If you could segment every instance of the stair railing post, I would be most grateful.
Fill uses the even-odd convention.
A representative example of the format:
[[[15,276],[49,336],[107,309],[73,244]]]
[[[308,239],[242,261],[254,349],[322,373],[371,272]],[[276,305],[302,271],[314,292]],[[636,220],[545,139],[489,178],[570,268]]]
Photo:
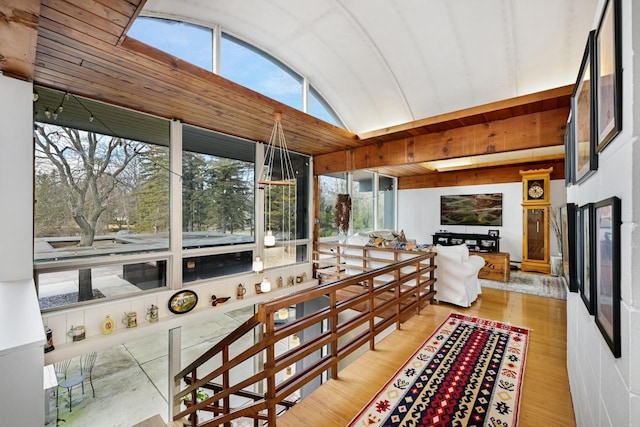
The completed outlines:
[[[266,348],[266,359],[264,368],[266,373],[266,379],[267,389],[265,395],[267,406],[268,426],[275,426],[277,417],[275,397],[276,397],[275,364],[275,344],[272,339],[275,333],[275,313],[272,311],[268,311],[265,325],[266,329],[264,338],[271,343]]]

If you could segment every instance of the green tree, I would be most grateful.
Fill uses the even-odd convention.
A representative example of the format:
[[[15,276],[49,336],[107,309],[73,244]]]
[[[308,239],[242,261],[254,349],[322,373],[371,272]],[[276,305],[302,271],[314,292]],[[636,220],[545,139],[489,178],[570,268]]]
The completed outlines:
[[[213,162],[210,167],[208,179],[210,191],[209,218],[211,224],[217,229],[223,232],[233,233],[239,230],[244,230],[253,211],[253,198],[250,184],[252,180],[246,180],[247,168],[240,162],[229,159],[220,158]]]
[[[207,203],[206,196],[208,185],[206,180],[207,162],[208,156],[196,153],[184,152],[183,155],[182,175],[183,187],[183,231],[189,232],[206,230]]]
[[[136,218],[135,231],[141,233],[154,233],[165,232],[169,230],[170,219],[169,204],[169,161],[168,150],[163,147],[151,147],[144,157],[140,157],[141,185],[137,187],[134,193],[137,202],[136,209]]]
[[[62,236],[71,232],[70,228],[76,224],[70,221],[68,202],[62,183],[57,172],[54,170],[47,173],[37,173],[35,177],[34,232],[35,236]]]
[[[80,229],[80,238],[78,246],[83,247],[91,246],[95,238],[98,221],[108,207],[108,203],[114,195],[114,190],[119,184],[119,177],[126,169],[129,164],[143,149],[143,144],[112,136],[108,136],[66,127],[35,123],[35,156],[37,162],[44,163],[56,170],[67,198],[71,216]],[[93,293],[90,269],[79,269],[79,301],[93,299]]]

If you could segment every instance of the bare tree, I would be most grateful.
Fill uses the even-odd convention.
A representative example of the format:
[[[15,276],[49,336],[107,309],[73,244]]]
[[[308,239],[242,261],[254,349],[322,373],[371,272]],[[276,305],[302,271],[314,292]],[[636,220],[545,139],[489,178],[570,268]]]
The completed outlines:
[[[35,154],[37,161],[45,161],[56,169],[67,194],[71,216],[81,231],[78,247],[92,247],[95,237],[98,220],[108,207],[108,202],[119,182],[118,178],[134,158],[140,154],[143,149],[143,144],[116,137],[103,135],[71,128],[35,123]],[[93,298],[91,275],[91,269],[80,269],[79,274],[79,301]]]

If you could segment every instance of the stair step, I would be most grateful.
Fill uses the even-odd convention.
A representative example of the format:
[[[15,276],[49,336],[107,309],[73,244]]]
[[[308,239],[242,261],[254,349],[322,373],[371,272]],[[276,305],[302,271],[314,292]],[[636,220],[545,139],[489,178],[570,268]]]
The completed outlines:
[[[162,427],[173,426],[173,422],[172,424],[168,424],[164,422],[164,421],[160,415],[157,414],[153,416],[136,424],[131,427]]]

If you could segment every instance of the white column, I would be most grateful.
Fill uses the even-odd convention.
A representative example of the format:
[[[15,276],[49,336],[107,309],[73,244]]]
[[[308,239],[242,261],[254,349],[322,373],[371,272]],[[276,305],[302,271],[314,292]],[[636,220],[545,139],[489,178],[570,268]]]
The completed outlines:
[[[182,285],[182,182],[182,123],[176,120],[172,120],[170,126],[170,234],[170,246],[172,254],[171,263],[171,280],[169,286],[173,289],[179,289]]]
[[[3,425],[44,426],[44,403],[43,374],[45,336],[32,274],[33,216],[33,84],[4,76],[0,73],[0,170],[0,223],[2,227],[2,237],[0,241],[0,324],[3,328],[0,337],[0,408]]]
[[[31,279],[33,274],[33,149],[33,86],[29,83],[0,75],[0,92],[2,96],[0,103],[0,221],[2,227],[2,237],[0,241],[0,281],[7,281]]]
[[[171,424],[175,414],[179,412],[179,405],[174,406],[173,401],[173,397],[179,390],[179,382],[177,385],[173,378],[180,372],[181,360],[181,327],[177,327],[169,330],[168,349],[168,420],[168,424]]]

